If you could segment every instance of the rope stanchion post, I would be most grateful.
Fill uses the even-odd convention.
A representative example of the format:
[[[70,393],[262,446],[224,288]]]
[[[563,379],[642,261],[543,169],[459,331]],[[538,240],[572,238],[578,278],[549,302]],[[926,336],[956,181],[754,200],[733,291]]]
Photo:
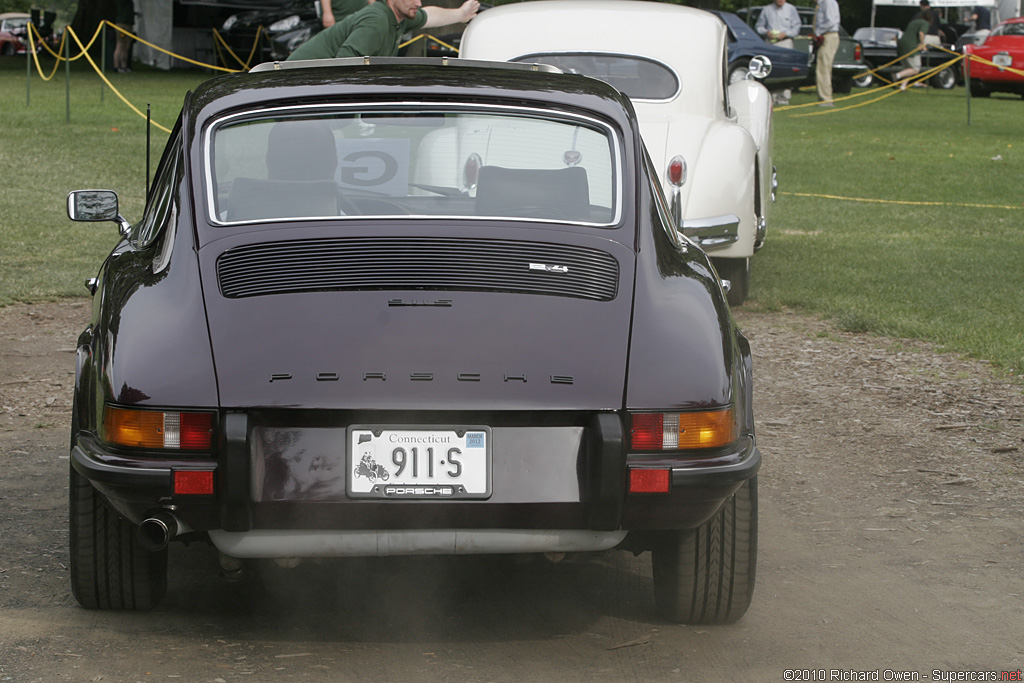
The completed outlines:
[[[70,43],[65,42],[65,72],[66,94],[66,123],[70,124],[70,64],[71,60],[70,55]],[[71,30],[68,26],[65,30]]]
[[[967,102],[967,125],[971,126],[971,74],[970,76],[971,55],[967,55],[965,59],[965,86]]]
[[[101,46],[100,67],[100,71],[102,74],[106,74],[107,36],[106,28],[102,23],[100,27],[101,35]],[[100,99],[101,103],[104,102],[104,93],[105,89],[101,84],[100,91]]]
[[[30,107],[30,93],[31,73],[33,46],[31,22],[28,29],[29,45],[30,49],[26,51],[26,107]]]

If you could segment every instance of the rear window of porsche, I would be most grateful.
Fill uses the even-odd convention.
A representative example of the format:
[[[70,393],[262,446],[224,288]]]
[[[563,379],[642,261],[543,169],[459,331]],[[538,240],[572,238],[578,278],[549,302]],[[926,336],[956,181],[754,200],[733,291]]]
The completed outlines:
[[[647,58],[631,55],[577,52],[573,53],[537,53],[515,58],[515,62],[547,64],[567,73],[579,74],[605,81],[632,99],[655,100],[666,100],[674,98],[680,90],[680,83],[675,71],[663,63]]]
[[[337,108],[291,107],[223,117],[209,128],[205,140],[208,211],[211,222],[222,226],[251,222],[421,216],[566,222],[608,227],[618,222],[622,204],[622,146],[613,129],[597,119],[540,110],[481,105],[468,108],[404,104]]]

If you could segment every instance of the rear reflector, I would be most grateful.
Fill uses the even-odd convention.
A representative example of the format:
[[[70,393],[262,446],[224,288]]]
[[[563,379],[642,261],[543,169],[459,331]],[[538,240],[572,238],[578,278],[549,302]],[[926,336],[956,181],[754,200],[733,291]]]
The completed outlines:
[[[212,445],[212,413],[185,413],[127,409],[109,406],[105,406],[104,414],[103,437],[107,442],[122,446],[161,449],[190,450],[209,450]]]
[[[186,471],[174,471],[174,495],[212,495],[214,492],[214,471],[204,471],[186,470]]]
[[[629,469],[629,493],[668,493],[670,489],[670,470],[646,469]]]

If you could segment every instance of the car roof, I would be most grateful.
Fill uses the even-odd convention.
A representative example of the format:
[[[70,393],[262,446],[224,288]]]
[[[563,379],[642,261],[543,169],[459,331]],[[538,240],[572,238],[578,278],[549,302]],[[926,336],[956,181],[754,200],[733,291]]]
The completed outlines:
[[[507,60],[538,53],[581,52],[627,54],[649,58],[672,66],[686,83],[694,84],[698,91],[713,88],[720,78],[720,68],[706,68],[709,58],[717,67],[724,49],[726,27],[718,17],[706,11],[667,3],[636,0],[536,0],[494,7],[478,15],[468,26],[462,40],[463,52],[470,58]]]
[[[712,49],[716,47],[715,38],[721,30],[721,22],[713,15],[702,10],[667,3],[638,0],[534,0],[495,7],[477,15],[467,28],[467,34],[478,33],[490,24],[499,22],[504,26],[522,29],[503,37],[505,42],[516,45],[521,54],[543,50],[557,41],[558,50],[586,50],[600,44],[608,52],[631,52],[670,63],[679,61],[679,48],[684,44],[693,44],[696,49]],[[573,30],[551,35],[552,31],[564,26],[573,26]],[[640,34],[628,30],[634,26],[644,28]]]
[[[233,74],[211,79],[198,86],[189,99],[186,113],[192,127],[204,125],[205,121],[224,114],[277,106],[421,101],[454,104],[497,100],[507,104],[579,111],[602,116],[622,130],[627,139],[639,134],[632,105],[627,97],[603,81],[535,65],[495,63],[443,58],[368,57],[297,62],[269,63],[255,67],[250,72]]]

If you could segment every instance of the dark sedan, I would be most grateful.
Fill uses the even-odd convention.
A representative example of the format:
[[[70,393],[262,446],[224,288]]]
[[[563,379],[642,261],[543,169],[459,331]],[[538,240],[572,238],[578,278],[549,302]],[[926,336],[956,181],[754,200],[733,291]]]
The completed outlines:
[[[796,87],[808,79],[811,56],[806,52],[777,46],[767,42],[745,23],[743,19],[731,12],[715,11],[713,13],[719,16],[729,29],[728,58],[728,77],[730,83],[747,78],[749,60],[759,55],[768,57],[772,65],[771,73],[760,82],[773,91]]]
[[[655,603],[668,620],[693,623],[733,622],[745,613],[753,591],[757,548],[757,470],[749,345],[732,321],[721,282],[706,254],[679,232],[646,153],[629,99],[604,82],[539,66],[434,59],[362,58],[273,64],[207,81],[188,95],[155,174],[144,213],[133,225],[119,215],[114,191],[83,190],[67,196],[72,219],[118,222],[123,236],[89,285],[95,296],[92,321],[78,339],[70,466],[70,574],[74,596],[88,609],[141,609],[156,605],[166,591],[170,543],[211,542],[232,575],[262,561],[382,555],[652,551]]]
[[[867,87],[877,82],[875,78],[876,73],[885,82],[894,82],[896,74],[906,66],[897,58],[901,56],[897,43],[903,33],[901,29],[881,27],[862,27],[855,31],[854,38],[862,44],[865,63],[873,73],[869,72],[855,79],[854,84],[858,87]],[[956,56],[951,53],[953,44],[946,44],[947,51],[932,49],[921,51],[922,72],[937,69],[941,66],[955,62]],[[953,64],[937,71],[928,81],[933,87],[941,89],[951,89],[956,86],[958,64]]]

